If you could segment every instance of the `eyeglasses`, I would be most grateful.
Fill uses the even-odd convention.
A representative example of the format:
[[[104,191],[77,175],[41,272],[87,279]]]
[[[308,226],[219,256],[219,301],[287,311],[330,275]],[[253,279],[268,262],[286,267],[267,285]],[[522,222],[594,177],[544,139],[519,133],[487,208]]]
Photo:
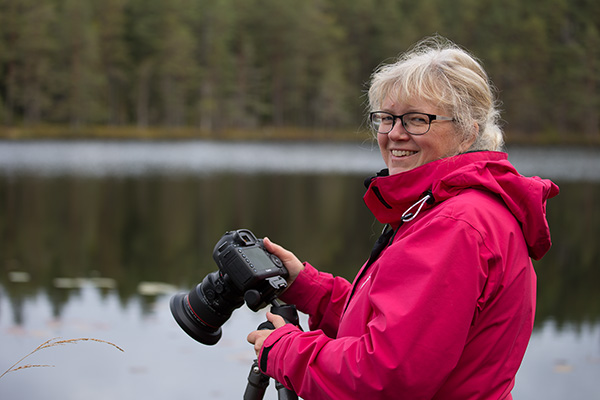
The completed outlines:
[[[394,115],[390,113],[381,111],[370,112],[370,120],[372,128],[377,132],[381,134],[388,134],[394,128],[396,120],[400,119],[406,132],[412,135],[422,135],[428,132],[431,126],[431,122],[435,120],[446,121],[455,121],[454,117],[449,117],[437,115],[415,112],[411,112],[400,115]]]

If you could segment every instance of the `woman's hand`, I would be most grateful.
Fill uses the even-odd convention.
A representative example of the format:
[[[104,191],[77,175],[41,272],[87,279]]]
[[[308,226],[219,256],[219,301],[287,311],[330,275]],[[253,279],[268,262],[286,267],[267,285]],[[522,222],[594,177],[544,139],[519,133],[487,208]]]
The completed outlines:
[[[265,237],[263,243],[267,251],[277,256],[283,263],[289,273],[289,277],[287,278],[288,288],[304,268],[304,266],[300,260],[291,252],[281,246],[274,243]],[[255,352],[258,356],[263,345],[268,336],[274,331],[272,330],[265,329],[261,330],[256,330],[250,333],[247,338],[248,342],[254,345]],[[283,317],[267,312],[267,320],[272,323],[275,329],[283,327],[286,323]]]
[[[273,331],[273,330],[262,329],[264,330],[256,330],[250,333],[247,338],[248,342],[254,345],[254,349],[257,356],[259,356],[262,347],[264,343],[267,338]],[[284,326],[286,323],[284,319],[281,316],[270,313],[272,312],[267,312],[266,316],[268,321],[271,322],[276,329]]]
[[[289,287],[304,268],[303,264],[293,253],[278,245],[272,242],[269,238],[265,237],[263,240],[263,243],[266,249],[271,253],[277,256],[281,260],[288,271],[289,272],[289,276],[287,280],[288,286]]]

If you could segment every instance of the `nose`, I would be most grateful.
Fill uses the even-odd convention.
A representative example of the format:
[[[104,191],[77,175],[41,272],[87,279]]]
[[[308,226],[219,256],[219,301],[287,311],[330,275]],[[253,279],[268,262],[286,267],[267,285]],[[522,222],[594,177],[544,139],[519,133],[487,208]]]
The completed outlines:
[[[389,139],[393,141],[397,141],[406,140],[410,138],[410,136],[404,127],[401,119],[397,119],[395,122],[393,127],[391,131],[387,134]]]

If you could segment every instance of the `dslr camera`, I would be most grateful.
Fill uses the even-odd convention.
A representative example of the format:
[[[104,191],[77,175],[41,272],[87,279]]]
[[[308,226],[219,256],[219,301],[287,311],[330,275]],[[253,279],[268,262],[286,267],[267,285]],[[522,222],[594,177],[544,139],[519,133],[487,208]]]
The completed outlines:
[[[287,286],[286,280],[289,275],[281,260],[266,250],[261,239],[256,238],[252,232],[246,229],[226,232],[216,244],[213,251],[213,258],[218,267],[218,271],[210,273],[191,292],[174,295],[170,302],[171,313],[178,324],[189,336],[201,343],[208,345],[214,345],[220,340],[222,333],[221,327],[230,317],[233,311],[246,303],[251,310],[256,311],[269,303],[276,304],[276,298]]]

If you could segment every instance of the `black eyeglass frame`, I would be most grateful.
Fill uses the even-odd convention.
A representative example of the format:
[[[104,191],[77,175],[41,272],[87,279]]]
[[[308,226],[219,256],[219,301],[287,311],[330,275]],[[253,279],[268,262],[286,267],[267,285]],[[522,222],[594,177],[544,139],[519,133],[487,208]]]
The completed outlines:
[[[431,128],[431,123],[436,120],[441,121],[456,121],[455,117],[450,117],[420,112],[410,112],[400,115],[395,115],[386,111],[374,111],[369,113],[369,119],[371,127],[379,134],[389,134],[393,129],[396,123],[396,119],[400,119],[403,127],[406,132],[411,135],[420,136],[428,133]],[[429,119],[428,127],[426,131],[422,133],[413,133],[408,130],[404,121],[404,117],[413,114],[426,115]],[[391,116],[393,119],[390,129],[386,132],[381,132],[375,128],[373,121],[373,114],[385,114]]]

